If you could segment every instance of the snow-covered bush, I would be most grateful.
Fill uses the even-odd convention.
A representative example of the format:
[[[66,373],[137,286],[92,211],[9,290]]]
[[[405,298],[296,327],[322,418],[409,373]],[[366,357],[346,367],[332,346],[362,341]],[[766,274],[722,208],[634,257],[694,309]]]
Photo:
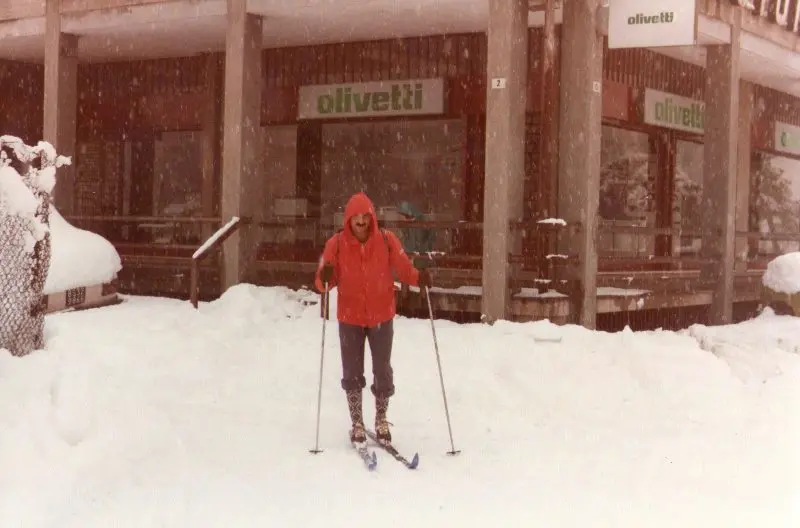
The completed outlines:
[[[762,281],[763,285],[777,292],[792,294],[800,292],[800,252],[790,252],[777,257],[768,263],[767,268],[763,276]]]
[[[762,305],[771,308],[777,315],[795,315],[800,316],[800,252],[791,252],[779,256],[770,261],[762,278],[763,289],[762,294]]]
[[[56,181],[56,168],[72,163],[69,158],[57,155],[53,146],[46,142],[40,142],[34,147],[27,145],[18,138],[11,136],[0,136],[0,348],[4,348],[16,355],[24,355],[43,345],[44,311],[42,305],[42,292],[48,273],[50,258],[50,243],[48,221],[50,197]]]

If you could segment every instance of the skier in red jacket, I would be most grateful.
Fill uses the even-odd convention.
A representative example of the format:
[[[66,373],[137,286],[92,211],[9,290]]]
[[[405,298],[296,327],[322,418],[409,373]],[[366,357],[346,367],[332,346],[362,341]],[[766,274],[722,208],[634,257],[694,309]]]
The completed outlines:
[[[395,392],[391,362],[395,308],[394,274],[402,282],[424,288],[431,286],[428,271],[415,269],[405,252],[398,238],[391,232],[379,228],[373,203],[364,193],[357,193],[350,198],[345,209],[344,228],[327,241],[317,270],[315,283],[320,292],[338,286],[338,304],[337,313],[343,372],[341,384],[346,393],[352,425],[350,441],[357,444],[367,442],[362,411],[362,391],[366,384],[364,373],[365,340],[369,341],[373,367],[373,383],[370,387],[376,401],[375,431],[379,441],[390,444],[391,436],[386,417],[389,399]]]

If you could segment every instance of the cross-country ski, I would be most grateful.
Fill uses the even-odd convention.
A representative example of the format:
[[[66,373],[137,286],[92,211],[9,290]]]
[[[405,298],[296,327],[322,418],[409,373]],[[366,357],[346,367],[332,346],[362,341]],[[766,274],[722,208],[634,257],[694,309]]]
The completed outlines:
[[[416,469],[419,462],[419,456],[416,452],[410,460],[400,454],[400,453],[393,444],[383,442],[379,441],[374,431],[368,429],[366,432],[367,436],[373,441],[375,445],[379,447],[385,451],[398,461],[404,465],[409,469]]]

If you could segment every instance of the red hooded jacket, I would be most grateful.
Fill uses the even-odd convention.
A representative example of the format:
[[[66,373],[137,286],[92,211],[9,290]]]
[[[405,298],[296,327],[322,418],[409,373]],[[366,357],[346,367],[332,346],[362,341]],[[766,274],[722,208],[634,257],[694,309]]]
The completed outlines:
[[[398,238],[392,232],[379,229],[373,202],[363,193],[356,193],[346,204],[344,219],[344,229],[330,238],[326,243],[316,274],[315,283],[320,293],[325,289],[320,280],[320,271],[325,263],[331,263],[334,269],[333,278],[329,288],[338,287],[338,300],[337,317],[340,322],[365,327],[374,327],[393,318],[395,314],[395,302],[394,275],[402,282],[412,285],[418,285],[419,274],[406,254]],[[369,238],[362,244],[357,240],[350,227],[350,220],[354,215],[369,213],[372,219]]]

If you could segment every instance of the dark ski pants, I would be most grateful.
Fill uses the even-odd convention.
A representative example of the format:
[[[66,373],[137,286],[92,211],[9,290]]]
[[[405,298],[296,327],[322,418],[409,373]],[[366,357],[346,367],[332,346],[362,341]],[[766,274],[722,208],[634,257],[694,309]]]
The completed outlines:
[[[345,391],[358,390],[363,389],[366,385],[366,380],[364,376],[364,365],[365,343],[368,340],[371,353],[373,369],[373,383],[370,389],[375,396],[388,398],[394,394],[393,373],[391,365],[391,355],[393,339],[393,321],[390,320],[371,328],[339,323],[339,334],[343,372],[342,387]]]

